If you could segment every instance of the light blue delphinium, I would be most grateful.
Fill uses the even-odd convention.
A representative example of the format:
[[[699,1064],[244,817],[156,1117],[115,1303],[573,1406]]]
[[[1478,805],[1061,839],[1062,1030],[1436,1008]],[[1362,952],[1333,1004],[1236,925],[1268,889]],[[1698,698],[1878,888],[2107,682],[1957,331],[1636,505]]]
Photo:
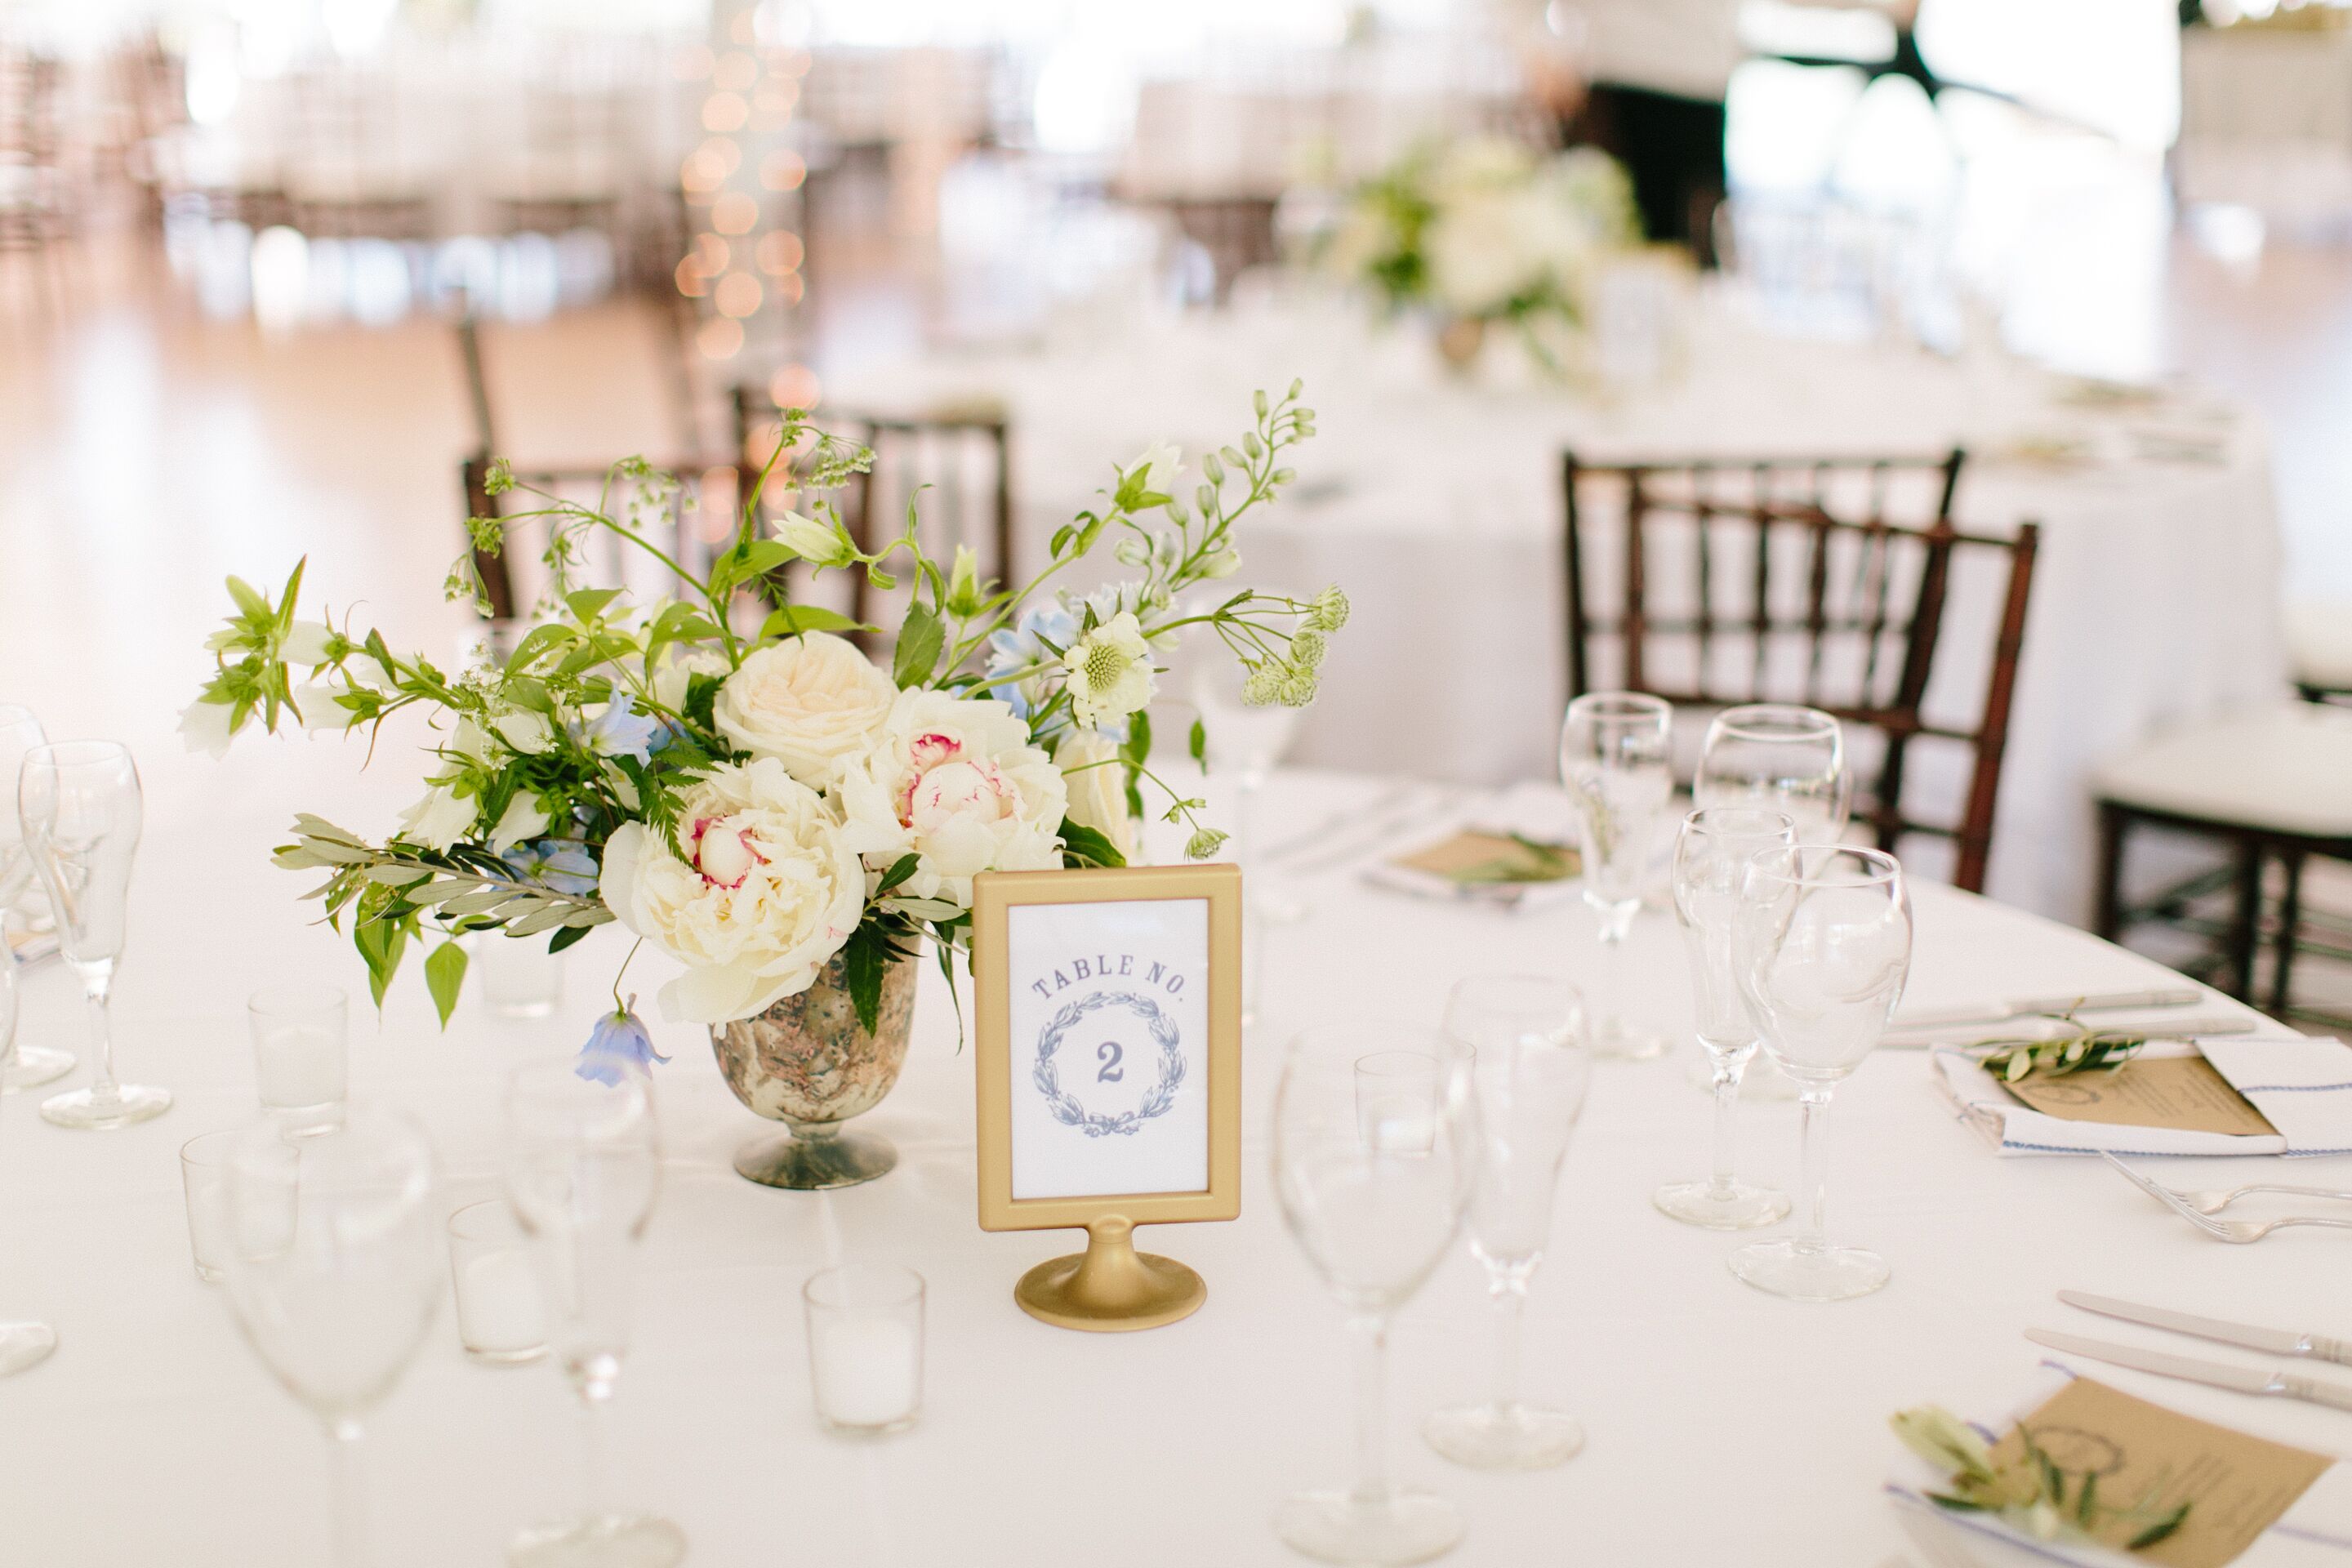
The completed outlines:
[[[580,1054],[574,1071],[582,1079],[617,1087],[626,1073],[649,1069],[653,1063],[666,1063],[670,1059],[656,1051],[648,1029],[629,1005],[623,1005],[601,1016]]]
[[[554,891],[575,897],[592,896],[597,889],[600,874],[599,864],[584,845],[575,840],[544,838],[516,846],[500,857],[523,879],[539,883]]]

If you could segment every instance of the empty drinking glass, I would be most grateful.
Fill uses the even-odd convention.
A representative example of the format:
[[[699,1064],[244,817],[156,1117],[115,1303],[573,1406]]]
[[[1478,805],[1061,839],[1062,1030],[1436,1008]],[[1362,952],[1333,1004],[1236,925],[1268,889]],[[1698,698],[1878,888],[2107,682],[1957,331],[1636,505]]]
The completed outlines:
[[[1673,791],[1668,752],[1673,713],[1664,700],[1635,692],[1601,692],[1579,697],[1569,704],[1560,738],[1560,772],[1574,810],[1581,855],[1584,900],[1599,917],[1602,960],[1599,1004],[1586,1044],[1596,1056],[1649,1059],[1668,1048],[1663,1037],[1630,1029],[1622,1017],[1622,944],[1641,905],[1643,880],[1657,818]]]
[[[1700,807],[1734,805],[1770,807],[1786,813],[1793,821],[1799,843],[1833,843],[1841,837],[1847,820],[1851,789],[1839,721],[1818,709],[1792,705],[1754,704],[1726,709],[1710,722],[1693,788],[1695,804]]]
[[[258,1099],[265,1113],[275,1117],[288,1132],[297,1133],[333,1125],[341,1120],[348,1093],[347,1005],[344,992],[332,986],[295,984],[262,988],[249,997],[248,1016],[255,1049]]]
[[[6,1376],[44,1360],[55,1349],[56,1334],[47,1324],[36,1321],[0,1322],[0,1376]],[[0,939],[0,1059],[5,1061],[16,1020],[18,1003],[17,967],[12,952]]]
[[[239,1137],[213,1202],[223,1205],[214,1234],[224,1241],[224,1282],[237,1322],[266,1367],[324,1425],[333,1459],[335,1563],[355,1568],[370,1560],[363,1481],[359,1461],[362,1418],[394,1388],[429,1330],[442,1294],[433,1160],[425,1134],[404,1116],[362,1110],[336,1126],[290,1142],[268,1121]]]
[[[1903,871],[1894,857],[1874,849],[1803,847],[1765,851],[1748,863],[1732,939],[1734,974],[1767,1054],[1799,1084],[1801,1119],[1801,1233],[1794,1238],[1754,1243],[1733,1253],[1729,1264],[1741,1279],[1766,1291],[1803,1300],[1834,1300],[1870,1293],[1885,1284],[1890,1271],[1882,1258],[1864,1249],[1827,1244],[1821,1132],[1832,1089],[1875,1046],[1902,994],[1910,959],[1913,922]]]
[[[1736,805],[1707,807],[1688,815],[1676,842],[1673,876],[1675,907],[1689,961],[1698,1016],[1696,1035],[1709,1062],[1715,1105],[1712,1174],[1708,1180],[1667,1184],[1653,1195],[1657,1208],[1685,1223],[1717,1229],[1747,1229],[1774,1223],[1789,1213],[1789,1198],[1776,1190],[1739,1180],[1735,1170],[1737,1120],[1743,1074],[1757,1048],[1757,1033],[1732,972],[1732,939],[1747,866],[1756,855],[1796,843],[1794,822],[1780,809]]]
[[[530,1241],[505,1198],[471,1203],[451,1213],[446,1226],[461,1346],[469,1358],[491,1365],[514,1365],[537,1361],[547,1354],[547,1317],[538,1268],[530,1252]]]
[[[40,1106],[44,1118],[60,1126],[89,1130],[114,1130],[161,1115],[173,1104],[165,1089],[116,1083],[108,1006],[114,976],[124,945],[131,869],[142,830],[142,797],[139,777],[128,750],[114,742],[78,742],[37,747],[26,755],[18,784],[19,813],[26,850],[55,908],[60,950],[83,984],[98,1060],[98,1077],[90,1087],[53,1096]]]
[[[36,716],[21,706],[0,703],[0,791],[7,792],[0,799],[0,947],[13,950],[11,920],[33,881],[33,869],[25,849],[17,814],[7,806],[21,773],[25,755],[46,743],[47,738]],[[10,1039],[0,1030],[0,1091],[18,1090],[51,1082],[73,1070],[78,1061],[71,1051]]]
[[[249,1133],[249,1129],[235,1129],[201,1134],[184,1142],[179,1153],[193,1265],[199,1279],[211,1284],[221,1280],[227,1267],[230,1245],[226,1186],[238,1147]]]
[[[1279,1203],[1293,1237],[1348,1312],[1358,1341],[1357,1480],[1351,1489],[1297,1493],[1279,1508],[1274,1523],[1282,1541],[1311,1557],[1344,1563],[1398,1564],[1422,1562],[1450,1548],[1463,1534],[1462,1515],[1450,1500],[1393,1482],[1388,1471],[1385,1394],[1387,1332],[1393,1312],[1420,1289],[1450,1246],[1469,1199],[1479,1160],[1469,1053],[1439,1032],[1371,1022],[1310,1030],[1289,1047],[1275,1102],[1274,1162]]]
[[[1486,1404],[1436,1412],[1424,1426],[1424,1436],[1439,1453],[1459,1464],[1489,1468],[1535,1468],[1563,1463],[1583,1446],[1581,1426],[1565,1414],[1522,1404],[1518,1396],[1521,1327],[1529,1285],[1546,1248],[1563,1156],[1585,1100],[1591,1068],[1580,1042],[1580,998],[1573,987],[1538,976],[1491,975],[1465,978],[1452,990],[1445,1015],[1446,1034],[1474,1052],[1473,1082],[1478,1117],[1480,1171],[1468,1214],[1472,1251],[1485,1266],[1498,1316],[1493,1396]]]
[[[581,1401],[584,1446],[583,1507],[577,1518],[526,1530],[509,1546],[509,1563],[522,1568],[541,1565],[629,1564],[631,1568],[663,1568],[686,1555],[684,1534],[667,1519],[616,1514],[606,1502],[599,1413],[614,1394],[629,1342],[637,1247],[653,1211],[659,1187],[660,1152],[647,1076],[607,1062],[602,1078],[584,1077],[570,1056],[519,1068],[509,1079],[506,1108],[506,1184],[516,1215],[533,1237],[548,1310],[551,1346]]]
[[[876,1436],[905,1430],[916,1424],[920,1405],[925,1292],[923,1278],[912,1269],[896,1266],[845,1265],[822,1270],[806,1280],[803,1290],[813,1393],[818,1418],[830,1429],[849,1435]]]

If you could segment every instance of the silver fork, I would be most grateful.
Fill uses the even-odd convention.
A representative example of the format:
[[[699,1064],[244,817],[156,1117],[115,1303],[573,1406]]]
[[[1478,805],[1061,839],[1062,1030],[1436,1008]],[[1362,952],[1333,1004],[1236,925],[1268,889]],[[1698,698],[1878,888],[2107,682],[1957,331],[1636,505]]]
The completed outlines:
[[[2166,1189],[2179,1199],[2205,1215],[2216,1215],[2242,1197],[2253,1194],[2274,1194],[2352,1202],[2352,1192],[2292,1184],[2256,1183],[2224,1190],[2195,1190]]]
[[[2352,1220],[2309,1215],[2291,1215],[2261,1222],[2220,1219],[2184,1200],[2182,1195],[2131,1169],[2109,1152],[2101,1151],[2101,1157],[2128,1180],[2217,1239],[2234,1244],[2252,1244],[2284,1226],[2300,1225],[2352,1229]]]

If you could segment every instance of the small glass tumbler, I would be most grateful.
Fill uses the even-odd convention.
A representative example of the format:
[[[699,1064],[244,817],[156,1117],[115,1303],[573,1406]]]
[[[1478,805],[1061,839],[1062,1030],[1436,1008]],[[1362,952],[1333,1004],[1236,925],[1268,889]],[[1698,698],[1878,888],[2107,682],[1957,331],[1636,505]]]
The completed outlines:
[[[490,1365],[517,1365],[541,1360],[548,1352],[547,1314],[537,1267],[530,1252],[530,1240],[505,1199],[477,1201],[454,1211],[446,1223],[460,1341],[468,1358]]]
[[[497,931],[478,934],[472,942],[472,976],[489,1012],[495,1016],[517,1021],[551,1016],[561,1004],[562,994],[563,956],[549,952],[543,940],[510,938]]]
[[[247,1130],[236,1129],[202,1134],[182,1144],[180,1157],[192,1257],[197,1279],[207,1283],[219,1283],[233,1247],[223,1187],[235,1152]]]
[[[267,987],[254,993],[248,1001],[248,1014],[256,1057],[257,1084],[261,1109],[290,1135],[331,1130],[342,1124],[348,1099],[347,998],[341,988],[298,984]]]
[[[823,1270],[810,1278],[803,1289],[814,1398],[819,1421],[837,1434],[877,1436],[907,1430],[916,1423],[920,1405],[925,1284],[917,1271],[898,1266],[845,1265]]]

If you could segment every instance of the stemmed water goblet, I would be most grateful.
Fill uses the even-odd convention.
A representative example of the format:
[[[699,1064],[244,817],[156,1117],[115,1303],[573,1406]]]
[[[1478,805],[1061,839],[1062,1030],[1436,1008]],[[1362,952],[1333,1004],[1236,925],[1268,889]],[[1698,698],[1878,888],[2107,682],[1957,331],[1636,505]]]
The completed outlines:
[[[1663,1054],[1667,1047],[1663,1037],[1629,1028],[1622,1016],[1622,946],[1642,902],[1642,886],[1657,817],[1673,792],[1668,751],[1672,721],[1671,707],[1661,699],[1633,692],[1600,692],[1579,697],[1569,704],[1560,738],[1560,773],[1573,809],[1581,857],[1584,900],[1599,918],[1602,961],[1598,1005],[1586,1043],[1595,1056],[1647,1059]]]
[[[1859,847],[1805,846],[1765,851],[1748,863],[1732,941],[1734,975],[1767,1055],[1800,1086],[1801,1152],[1800,1232],[1795,1237],[1753,1243],[1732,1253],[1729,1266],[1741,1279],[1766,1291],[1802,1300],[1836,1300],[1869,1293],[1885,1285],[1890,1272],[1884,1259],[1864,1248],[1830,1246],[1826,1237],[1822,1129],[1833,1089],[1874,1047],[1902,994],[1910,960],[1914,923],[1902,868],[1891,854]]]
[[[550,1346],[581,1402],[584,1453],[583,1508],[576,1518],[525,1530],[509,1544],[509,1563],[581,1568],[606,1564],[664,1568],[686,1556],[686,1538],[675,1524],[659,1517],[617,1514],[607,1505],[600,1414],[614,1394],[629,1343],[637,1247],[652,1214],[659,1189],[660,1151],[648,1078],[641,1068],[600,1068],[601,1077],[584,1076],[573,1057],[521,1066],[510,1077],[506,1101],[505,1177],[509,1199],[531,1238],[541,1275]]]
[[[44,1118],[62,1127],[111,1131],[145,1121],[167,1111],[173,1097],[161,1088],[117,1084],[109,1011],[113,978],[124,947],[131,870],[142,831],[142,793],[138,773],[128,749],[110,742],[74,742],[37,746],[25,756],[16,797],[26,853],[44,885],[55,911],[60,952],[83,984],[97,1057],[97,1078],[89,1087],[52,1096],[40,1106]]]
[[[1349,1314],[1358,1344],[1357,1479],[1352,1488],[1297,1493],[1278,1509],[1274,1524],[1281,1540],[1309,1557],[1351,1564],[1402,1564],[1425,1561],[1453,1547],[1464,1531],[1459,1510],[1446,1499],[1394,1482],[1387,1466],[1386,1348],[1390,1320],[1439,1264],[1458,1230],[1475,1177],[1479,1152],[1469,1053],[1440,1032],[1379,1022],[1319,1027],[1297,1037],[1287,1051],[1275,1105],[1274,1163],[1279,1205],[1295,1240]]]
[[[258,1357],[286,1389],[324,1424],[332,1455],[335,1555],[337,1568],[362,1568],[371,1558],[360,1449],[363,1419],[396,1385],[429,1331],[445,1289],[431,1147],[420,1129],[395,1113],[361,1110],[336,1126],[289,1142],[276,1124],[265,1121],[237,1142],[220,1182],[203,1188],[196,1201],[219,1206],[205,1224],[222,1244],[223,1278],[236,1319]]]
[[[12,799],[26,754],[47,742],[37,718],[27,709],[15,704],[0,704],[0,788],[6,792],[0,799],[0,947],[10,946],[9,921],[34,879]],[[0,1042],[0,1093],[40,1086],[70,1073],[78,1060],[70,1051],[17,1042],[10,1049]]]
[[[1849,815],[1851,789],[1841,724],[1832,714],[1809,707],[1777,704],[1749,704],[1724,710],[1709,723],[1693,787],[1696,806],[1744,805],[1775,808],[1791,818],[1800,843],[1834,843],[1842,836]]]
[[[1738,1179],[1735,1171],[1737,1118],[1742,1077],[1758,1047],[1757,1031],[1733,974],[1732,941],[1747,866],[1759,854],[1796,845],[1796,826],[1783,811],[1761,806],[1717,805],[1690,813],[1678,835],[1673,866],[1674,905],[1689,960],[1698,1016],[1696,1034],[1710,1066],[1715,1108],[1711,1178],[1663,1185],[1653,1197],[1657,1207],[1676,1220],[1714,1229],[1746,1229],[1773,1224],[1790,1212],[1786,1194]]]
[[[1439,1453],[1459,1464],[1486,1468],[1537,1468],[1562,1463],[1582,1447],[1582,1428],[1565,1414],[1524,1404],[1519,1397],[1519,1350],[1528,1289],[1547,1247],[1560,1167],[1589,1086],[1591,1068],[1580,1041],[1581,1000],[1573,987],[1534,975],[1486,975],[1467,977],[1453,988],[1444,1017],[1445,1033],[1472,1051],[1480,1168],[1468,1212],[1472,1251],[1486,1268],[1498,1319],[1493,1397],[1486,1404],[1438,1411],[1424,1423],[1424,1436]]]
[[[58,1338],[47,1324],[37,1321],[0,1322],[0,1378],[38,1363],[54,1350]],[[0,1061],[6,1060],[18,1016],[19,1006],[17,965],[11,948],[0,938]]]

